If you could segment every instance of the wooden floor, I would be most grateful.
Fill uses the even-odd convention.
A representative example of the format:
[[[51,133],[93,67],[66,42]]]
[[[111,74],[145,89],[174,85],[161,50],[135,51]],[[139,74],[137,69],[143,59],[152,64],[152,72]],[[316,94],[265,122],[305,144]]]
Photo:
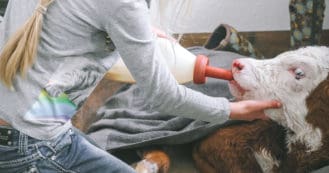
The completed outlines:
[[[268,58],[273,57],[282,52],[286,51],[290,49],[290,32],[288,31],[265,31],[263,32],[240,32],[240,34],[249,40],[253,45],[256,48]],[[210,35],[210,33],[195,33],[193,34],[184,34],[180,42],[184,47],[199,46],[203,45],[206,41]],[[329,30],[324,30],[322,33],[320,44],[321,45],[329,46]]]

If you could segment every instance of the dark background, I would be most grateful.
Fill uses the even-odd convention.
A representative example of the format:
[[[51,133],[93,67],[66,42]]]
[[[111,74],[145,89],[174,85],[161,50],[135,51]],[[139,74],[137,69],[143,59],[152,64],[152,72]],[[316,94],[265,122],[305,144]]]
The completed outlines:
[[[0,0],[0,15],[3,16],[8,2],[8,0]]]

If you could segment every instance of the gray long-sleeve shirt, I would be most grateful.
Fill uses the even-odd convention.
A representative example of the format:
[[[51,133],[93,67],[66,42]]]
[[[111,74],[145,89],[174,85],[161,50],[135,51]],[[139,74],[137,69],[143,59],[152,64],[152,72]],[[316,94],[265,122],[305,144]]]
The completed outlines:
[[[138,86],[144,94],[145,99],[152,109],[174,115],[187,117],[217,123],[228,121],[229,109],[228,99],[211,97],[192,90],[178,84],[169,70],[155,44],[155,36],[152,32],[146,0],[55,0],[50,6],[44,16],[43,27],[39,43],[37,59],[33,67],[28,72],[26,80],[16,76],[14,93],[0,83],[0,117],[8,122],[15,128],[33,137],[40,139],[51,139],[70,127],[70,122],[55,120],[51,121],[33,120],[26,118],[26,113],[35,102],[40,92],[53,77],[60,71],[67,59],[76,59],[78,63],[80,59],[91,59],[98,62],[110,54],[107,48],[105,37],[108,33],[125,63],[136,81]],[[38,0],[10,0],[4,20],[0,25],[0,51],[7,40],[26,20],[35,10]]]

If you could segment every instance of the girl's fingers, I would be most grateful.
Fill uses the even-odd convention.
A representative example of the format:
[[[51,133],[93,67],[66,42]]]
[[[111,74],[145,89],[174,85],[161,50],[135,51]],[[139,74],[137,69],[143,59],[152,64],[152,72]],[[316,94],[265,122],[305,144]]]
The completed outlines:
[[[274,108],[279,108],[283,105],[278,101],[274,100],[270,101],[266,101],[268,102],[264,104],[267,104],[265,105],[264,106],[265,109]]]
[[[158,36],[156,37],[163,38],[173,41],[173,42],[177,42],[177,40],[170,36],[168,34],[161,30],[157,28],[154,27],[152,28],[153,32]]]
[[[252,106],[258,110],[270,109],[275,108],[279,108],[283,105],[278,101],[274,100],[269,100],[271,101],[255,101],[252,103],[251,104]]]

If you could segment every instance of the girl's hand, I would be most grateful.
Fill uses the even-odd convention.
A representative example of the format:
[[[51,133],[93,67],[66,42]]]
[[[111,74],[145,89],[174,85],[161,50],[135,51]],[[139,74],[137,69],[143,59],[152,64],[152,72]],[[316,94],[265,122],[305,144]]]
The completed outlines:
[[[163,38],[170,40],[174,42],[177,42],[177,40],[164,32],[164,31],[159,29],[155,27],[152,28],[153,32],[154,33],[158,36],[156,37]]]
[[[231,112],[230,115],[230,119],[235,120],[242,120],[251,121],[257,119],[261,119],[265,120],[270,119],[264,114],[264,110],[267,109],[279,108],[283,105],[279,102],[274,100],[268,101],[247,100],[246,100],[245,101],[233,102],[230,103]]]

